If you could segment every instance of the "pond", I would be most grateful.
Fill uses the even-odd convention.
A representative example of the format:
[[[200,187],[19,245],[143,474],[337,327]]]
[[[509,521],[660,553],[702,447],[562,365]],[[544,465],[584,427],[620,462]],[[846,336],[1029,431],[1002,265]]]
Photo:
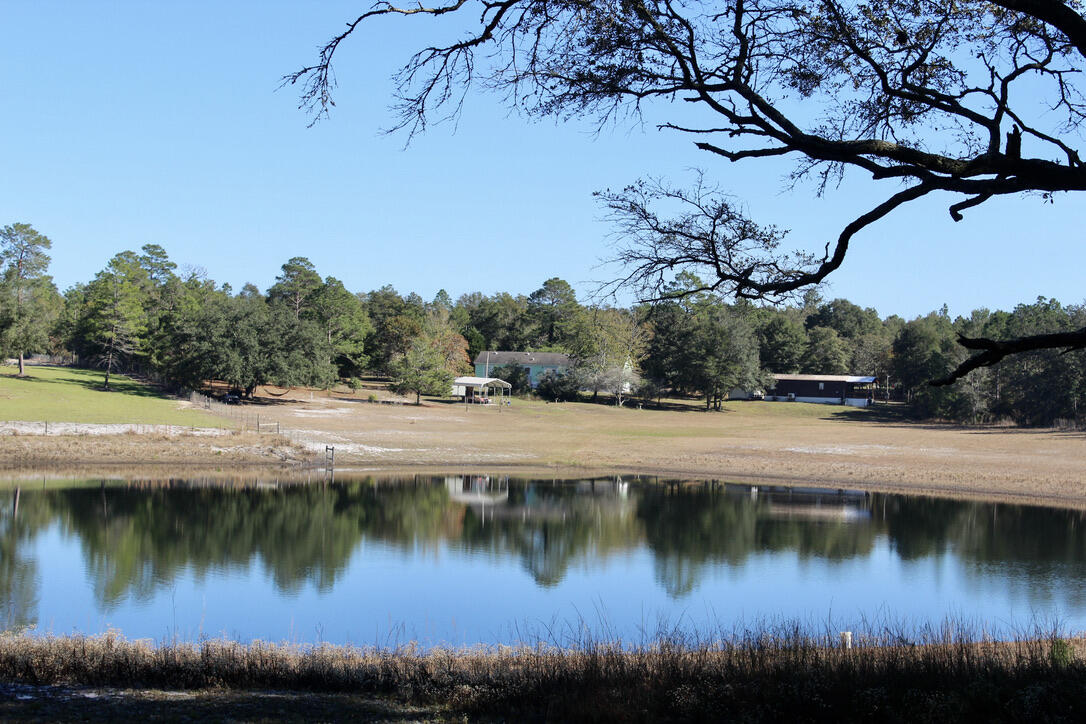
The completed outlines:
[[[420,476],[291,482],[47,480],[7,482],[0,492],[0,628],[55,633],[98,633],[115,628],[129,637],[168,641],[224,636],[232,639],[393,645],[407,643],[462,645],[546,641],[567,645],[586,636],[637,642],[674,627],[704,637],[792,621],[819,631],[876,624],[910,627],[951,619],[1003,634],[1055,623],[1075,631],[1086,628],[1086,515],[1078,511],[859,492],[674,481],[629,476],[569,481],[532,480],[480,475]]]

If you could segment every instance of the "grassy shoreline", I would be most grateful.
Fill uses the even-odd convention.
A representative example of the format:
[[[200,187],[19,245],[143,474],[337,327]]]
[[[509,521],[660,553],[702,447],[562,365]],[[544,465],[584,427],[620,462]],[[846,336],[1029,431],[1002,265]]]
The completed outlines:
[[[1081,720],[1086,714],[1086,642],[1040,631],[1013,641],[980,640],[951,625],[910,637],[891,632],[857,635],[853,649],[844,649],[833,635],[812,636],[788,627],[707,643],[670,635],[636,647],[589,640],[567,648],[548,645],[424,651],[414,648],[372,649],[326,645],[302,646],[217,640],[162,645],[127,640],[115,633],[92,637],[46,637],[0,634],[0,681],[19,686],[191,691],[228,699],[240,692],[291,692],[336,704],[342,716],[383,709],[385,721],[400,717],[443,719],[475,717],[527,720],[665,721],[719,719],[762,720],[889,720],[932,721],[980,717],[990,720]],[[0,716],[18,715],[18,703],[9,702]],[[269,712],[234,711],[248,718],[263,719]]]

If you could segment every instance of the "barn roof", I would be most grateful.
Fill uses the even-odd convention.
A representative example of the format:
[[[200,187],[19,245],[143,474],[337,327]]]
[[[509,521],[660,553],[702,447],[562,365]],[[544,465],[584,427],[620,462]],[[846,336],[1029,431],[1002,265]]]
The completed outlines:
[[[803,381],[834,382],[861,383],[872,383],[878,379],[873,376],[839,375],[821,375],[799,374],[773,374],[772,376],[778,381],[786,380]]]
[[[481,351],[474,360],[475,364],[489,364],[491,368],[510,364],[525,365],[556,366],[568,366],[570,362],[570,355],[561,353],[538,352],[493,351]]]

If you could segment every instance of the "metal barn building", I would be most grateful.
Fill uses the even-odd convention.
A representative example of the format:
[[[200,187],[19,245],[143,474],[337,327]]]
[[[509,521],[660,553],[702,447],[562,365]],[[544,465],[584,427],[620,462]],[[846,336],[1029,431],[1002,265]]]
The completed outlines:
[[[765,400],[785,400],[817,403],[842,404],[857,407],[865,407],[871,404],[876,388],[877,378],[873,376],[834,375],[773,374],[774,382],[765,393]]]

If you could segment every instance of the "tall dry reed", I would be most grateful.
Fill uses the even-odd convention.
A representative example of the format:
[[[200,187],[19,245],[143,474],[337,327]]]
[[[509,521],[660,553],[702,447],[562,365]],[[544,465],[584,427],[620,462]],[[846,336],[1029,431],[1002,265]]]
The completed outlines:
[[[266,689],[365,694],[467,714],[496,714],[529,720],[890,720],[926,721],[982,717],[991,720],[1086,720],[1086,668],[1082,641],[1039,629],[1003,642],[979,636],[964,627],[949,624],[906,636],[898,631],[858,632],[850,649],[842,647],[835,631],[813,636],[798,626],[783,626],[704,641],[673,632],[634,646],[587,637],[564,647],[542,642],[530,646],[423,650],[412,645],[384,649],[326,645],[242,644],[220,639],[157,645],[116,635],[58,637],[8,634],[0,636],[0,680],[7,682],[121,687]]]

